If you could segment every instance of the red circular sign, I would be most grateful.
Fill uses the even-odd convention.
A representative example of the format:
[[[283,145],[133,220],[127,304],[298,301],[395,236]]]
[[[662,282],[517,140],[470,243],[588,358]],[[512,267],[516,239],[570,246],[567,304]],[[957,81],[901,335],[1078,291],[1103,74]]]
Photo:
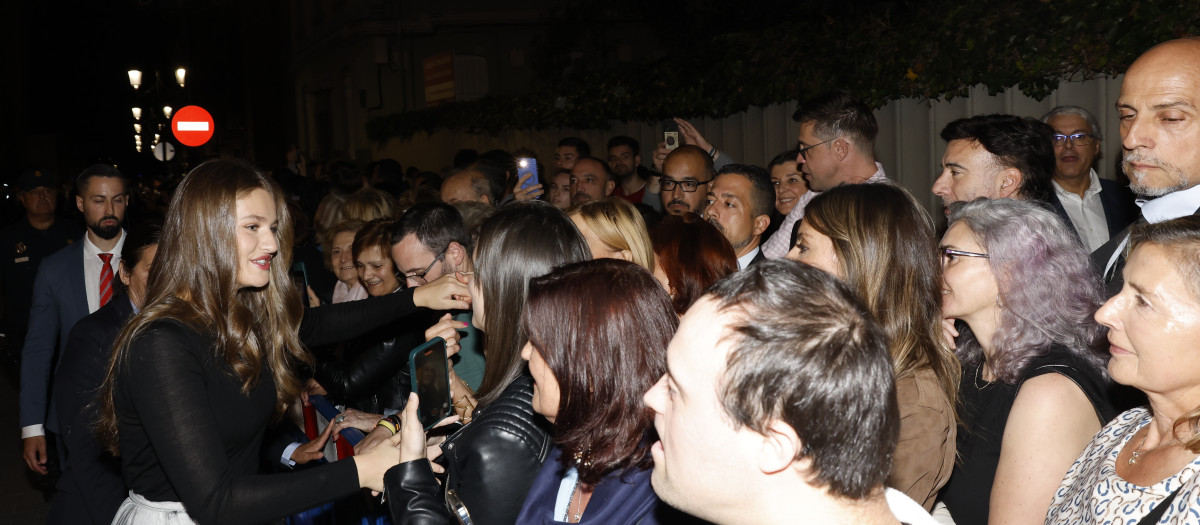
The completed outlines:
[[[179,142],[187,146],[197,147],[203,145],[213,136],[214,124],[212,116],[204,109],[198,106],[186,106],[176,111],[173,117],[171,126],[174,135]]]

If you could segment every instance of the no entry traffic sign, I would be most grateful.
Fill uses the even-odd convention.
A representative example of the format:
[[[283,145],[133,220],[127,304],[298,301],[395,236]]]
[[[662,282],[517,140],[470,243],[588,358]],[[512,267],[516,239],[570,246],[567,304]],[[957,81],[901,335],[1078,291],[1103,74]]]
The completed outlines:
[[[176,111],[172,119],[172,131],[177,140],[184,145],[195,147],[205,144],[213,135],[214,125],[212,116],[204,109],[198,106],[186,106]]]

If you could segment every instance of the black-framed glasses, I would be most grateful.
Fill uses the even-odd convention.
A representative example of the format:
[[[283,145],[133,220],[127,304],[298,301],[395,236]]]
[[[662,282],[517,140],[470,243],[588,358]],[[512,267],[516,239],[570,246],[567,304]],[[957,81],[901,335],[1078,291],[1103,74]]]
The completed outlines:
[[[831,142],[837,139],[830,139],[810,146],[801,147],[800,148],[798,144],[798,155],[807,161],[807,152],[812,149],[818,146]]]
[[[677,184],[681,187],[683,191],[688,193],[695,192],[701,184],[706,184],[712,180],[702,182],[693,180],[677,181],[663,177],[660,180],[660,188],[662,192],[669,192],[674,190]]]
[[[418,273],[406,274],[405,278],[414,282],[416,286],[421,286],[427,284],[428,282],[425,277],[435,264],[444,257],[446,251],[445,249],[440,253],[439,253],[429,265],[422,271]]]
[[[953,260],[957,257],[967,257],[982,258],[986,259],[990,258],[989,254],[959,250],[943,246],[939,248],[942,263],[944,264]]]
[[[1063,147],[1069,142],[1074,146],[1079,146],[1079,147],[1091,145],[1095,137],[1091,134],[1085,133],[1077,133],[1069,135],[1057,134],[1053,134],[1054,145],[1057,147]]]

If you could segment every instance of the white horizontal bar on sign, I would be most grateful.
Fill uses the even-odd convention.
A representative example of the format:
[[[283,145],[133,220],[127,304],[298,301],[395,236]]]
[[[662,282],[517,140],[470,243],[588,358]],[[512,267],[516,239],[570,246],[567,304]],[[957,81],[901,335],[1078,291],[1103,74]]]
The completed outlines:
[[[209,123],[206,121],[179,121],[177,125],[178,131],[209,131]]]

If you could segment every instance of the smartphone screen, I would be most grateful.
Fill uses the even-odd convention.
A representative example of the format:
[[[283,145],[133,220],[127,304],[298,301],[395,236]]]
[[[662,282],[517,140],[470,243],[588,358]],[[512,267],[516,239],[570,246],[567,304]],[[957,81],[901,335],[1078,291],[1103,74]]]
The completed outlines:
[[[517,158],[518,168],[517,178],[519,180],[527,174],[531,174],[530,178],[521,184],[520,189],[524,189],[534,185],[539,184],[537,163],[535,159],[531,158]]]
[[[448,378],[448,365],[445,341],[441,338],[434,338],[411,351],[409,357],[412,388],[419,398],[418,416],[423,426],[427,430],[442,419],[453,415]]]
[[[294,266],[290,273],[291,278],[296,289],[299,295],[307,305],[307,281],[306,272],[302,269],[296,269]]]

